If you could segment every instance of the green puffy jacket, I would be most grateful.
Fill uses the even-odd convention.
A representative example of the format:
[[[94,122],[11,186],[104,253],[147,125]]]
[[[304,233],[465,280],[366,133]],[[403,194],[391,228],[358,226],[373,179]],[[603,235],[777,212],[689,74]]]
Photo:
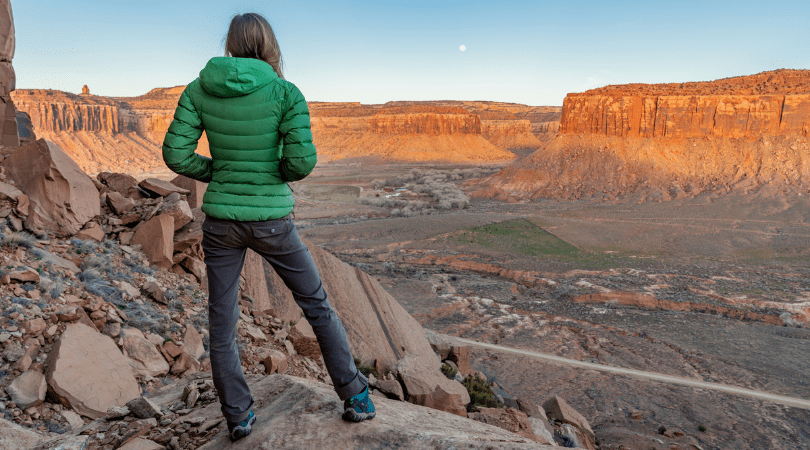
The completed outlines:
[[[294,200],[287,182],[303,179],[312,171],[317,161],[311,133],[309,111],[303,95],[293,84],[278,77],[270,65],[263,61],[249,58],[215,57],[210,60],[197,79],[188,85],[180,97],[177,108],[163,144],[163,158],[169,168],[177,173],[209,184],[203,199],[202,209],[207,215],[217,218],[244,221],[261,221],[283,217],[293,210]],[[196,154],[197,143],[205,130],[212,158]]]

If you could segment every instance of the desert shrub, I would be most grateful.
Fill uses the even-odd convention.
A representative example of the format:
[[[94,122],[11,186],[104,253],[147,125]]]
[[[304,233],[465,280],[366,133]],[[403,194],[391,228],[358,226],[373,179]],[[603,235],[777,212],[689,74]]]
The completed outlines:
[[[375,375],[375,378],[379,378],[379,374],[375,368],[361,361],[357,356],[353,356],[354,361],[357,368],[361,373],[367,377],[371,375]]]
[[[130,259],[123,259],[123,263],[127,266],[133,271],[139,273],[147,275],[154,275],[154,270],[137,262]]]
[[[64,276],[58,275],[53,279],[53,283],[50,287],[49,292],[50,296],[55,299],[61,296],[64,292],[66,286],[66,282]]]
[[[85,283],[92,283],[104,280],[103,279],[103,276],[99,270],[95,268],[86,268],[78,276],[79,280]]]
[[[494,408],[499,406],[494,394],[490,387],[485,380],[477,376],[469,375],[463,379],[462,383],[469,393],[471,401],[471,405]]]
[[[14,232],[4,237],[0,245],[6,246],[12,249],[15,249],[19,247],[22,247],[30,249],[36,247],[36,242],[35,238],[31,235],[25,232]]]
[[[379,189],[385,186],[386,184],[385,180],[382,180],[376,179],[372,181],[371,184],[372,189]]]
[[[94,241],[90,240],[84,240],[73,238],[70,242],[74,247],[75,251],[79,254],[95,254],[98,250],[98,243]]]
[[[458,372],[456,369],[451,366],[447,364],[442,364],[441,369],[442,373],[449,379],[454,380]]]
[[[34,258],[38,258],[40,259],[45,257],[47,253],[43,250],[37,247],[34,247],[29,250],[29,252]]]
[[[124,306],[124,311],[127,316],[127,325],[138,329],[145,333],[150,332],[161,335],[166,333],[171,330],[164,315],[151,302],[145,302],[141,304],[133,302],[127,303],[122,300],[120,302],[112,301],[118,307]]]

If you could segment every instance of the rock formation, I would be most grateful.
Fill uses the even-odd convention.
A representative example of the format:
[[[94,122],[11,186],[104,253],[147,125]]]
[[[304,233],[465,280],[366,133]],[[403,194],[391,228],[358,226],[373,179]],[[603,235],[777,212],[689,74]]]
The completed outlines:
[[[750,76],[731,78],[704,83],[610,86],[581,93],[569,94],[564,101],[560,129],[561,134],[599,134],[608,136],[681,138],[706,136],[717,137],[759,139],[763,135],[810,135],[810,70],[779,70]]]
[[[362,105],[358,103],[310,103],[314,137],[321,162],[354,157],[374,157],[407,161],[493,162],[514,159],[510,149],[534,149],[542,145],[538,139],[556,131],[543,124],[559,121],[560,107],[540,107],[494,102],[440,102],[390,102],[383,105]],[[114,98],[47,90],[19,90],[12,93],[19,109],[28,114],[38,136],[56,142],[88,173],[125,170],[131,174],[159,172],[164,169],[160,148],[183,86],[155,89],[140,97]],[[198,152],[208,156],[207,140],[204,136],[199,143]]]
[[[85,84],[82,88],[82,95],[89,95],[90,93],[89,87],[86,85]]]
[[[15,44],[14,23],[10,0],[0,0],[0,145],[8,147],[14,147],[20,144],[19,140],[16,110],[11,95],[16,85],[16,78],[12,63],[15,51]]]
[[[810,188],[810,70],[780,70],[756,75],[699,83],[612,86],[567,96],[560,121],[560,135],[542,150],[511,166],[478,186],[474,195],[504,198],[530,198],[545,197],[613,199],[640,192],[640,199],[663,201],[696,194],[709,190],[753,190],[766,185],[778,192],[794,189],[803,191]]]

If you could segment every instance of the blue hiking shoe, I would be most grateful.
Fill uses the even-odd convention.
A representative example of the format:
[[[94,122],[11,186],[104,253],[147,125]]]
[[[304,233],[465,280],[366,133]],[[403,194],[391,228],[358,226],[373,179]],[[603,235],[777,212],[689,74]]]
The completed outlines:
[[[368,392],[368,386],[362,392],[344,402],[344,412],[342,416],[343,420],[351,422],[358,422],[374,418],[376,414],[375,409]]]
[[[246,418],[242,421],[237,423],[226,421],[228,426],[229,434],[231,441],[235,441],[245,437],[251,433],[252,429],[252,424],[256,421],[256,417],[253,411],[251,410]]]

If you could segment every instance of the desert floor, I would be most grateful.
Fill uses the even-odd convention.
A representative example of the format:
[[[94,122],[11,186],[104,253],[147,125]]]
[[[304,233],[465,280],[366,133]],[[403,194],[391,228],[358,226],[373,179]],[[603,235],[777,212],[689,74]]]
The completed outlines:
[[[810,398],[810,327],[792,321],[791,314],[810,313],[810,197],[806,192],[781,195],[764,187],[754,193],[714,192],[662,203],[641,203],[631,197],[612,202],[539,200],[528,203],[510,203],[473,199],[467,208],[441,211],[431,215],[391,216],[391,208],[363,205],[361,199],[392,194],[372,187],[372,181],[406,175],[413,167],[356,163],[322,165],[307,180],[293,184],[297,201],[295,217],[302,236],[377,277],[391,294],[428,329],[457,336],[586,361],[711,381],[805,399]],[[652,448],[781,449],[810,447],[810,411],[720,393],[547,364],[527,358],[474,349],[474,366],[511,393],[541,402],[553,393],[562,396],[589,419],[603,448]],[[660,427],[686,433],[671,439],[657,433]],[[459,167],[432,167],[449,172]]]

